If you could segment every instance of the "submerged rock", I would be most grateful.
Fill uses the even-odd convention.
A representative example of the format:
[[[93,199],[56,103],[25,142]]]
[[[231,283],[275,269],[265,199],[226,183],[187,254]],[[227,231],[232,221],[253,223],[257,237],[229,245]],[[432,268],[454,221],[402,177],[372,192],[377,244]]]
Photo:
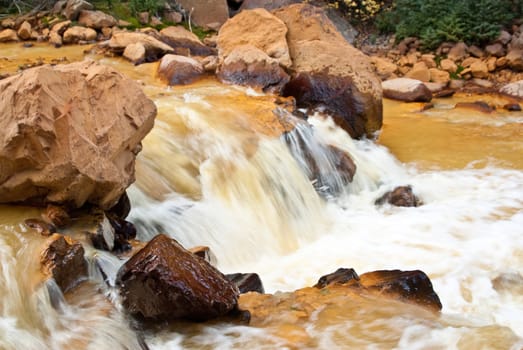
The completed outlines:
[[[430,102],[432,98],[432,92],[427,88],[423,82],[415,79],[403,78],[398,78],[389,80],[382,83],[384,97],[405,102]]]
[[[386,203],[396,206],[405,207],[416,207],[422,205],[422,201],[414,194],[410,185],[406,186],[398,186],[393,190],[385,193],[385,194],[375,201],[375,205],[382,205]]]
[[[304,107],[321,107],[333,116],[334,121],[353,137],[357,138],[366,135],[370,136],[382,126],[382,91],[380,81],[375,73],[369,58],[346,42],[322,9],[306,4],[295,4],[273,11],[274,15],[284,22],[288,30],[287,37],[292,63],[290,70],[291,79],[284,89],[283,94],[287,96],[294,96],[299,106]]]
[[[226,278],[235,284],[239,288],[240,293],[255,292],[263,294],[265,292],[264,289],[263,284],[258,274],[254,273],[235,273],[233,274],[227,274]]]
[[[48,276],[53,278],[64,294],[74,287],[83,279],[87,277],[87,263],[84,257],[84,250],[81,244],[69,237],[58,234],[53,234],[49,239],[48,246],[42,253],[41,258],[41,262],[43,273]]]
[[[153,239],[141,250],[126,262],[118,272],[116,282],[120,289],[123,306],[134,316],[151,320],[170,320],[182,318],[201,321],[225,315],[237,307],[238,289],[225,276],[205,261],[186,250],[174,240],[161,233]]]
[[[80,207],[86,203],[95,204],[106,210],[114,205],[134,179],[134,163],[136,155],[141,149],[141,140],[152,128],[156,111],[154,103],[146,97],[135,82],[117,72],[112,68],[98,64],[93,61],[86,61],[68,65],[46,66],[26,70],[22,73],[0,81],[0,129],[4,130],[0,137],[0,203],[21,202],[32,204],[60,203],[72,207]]]
[[[455,108],[469,109],[477,111],[483,113],[489,114],[495,111],[495,108],[494,108],[487,103],[482,101],[476,101],[474,102],[458,102],[455,106]]]

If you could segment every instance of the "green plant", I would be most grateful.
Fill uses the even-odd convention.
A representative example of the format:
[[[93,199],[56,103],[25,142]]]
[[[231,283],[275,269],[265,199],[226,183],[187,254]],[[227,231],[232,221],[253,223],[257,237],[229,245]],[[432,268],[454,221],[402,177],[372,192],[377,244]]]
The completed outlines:
[[[328,2],[330,6],[336,8],[347,17],[347,19],[354,23],[365,22],[375,18],[376,14],[385,6],[386,2],[385,0],[329,0]]]
[[[129,7],[134,15],[141,12],[148,12],[152,14],[157,13],[160,8],[164,6],[165,2],[166,1],[156,0],[130,0],[129,3]]]
[[[523,13],[523,7],[520,0],[455,0],[451,3],[447,0],[397,0],[391,8],[379,14],[376,22],[379,29],[384,32],[395,32],[397,40],[401,40],[406,37],[413,36],[420,37],[424,49],[434,49],[443,42],[448,41],[454,42],[463,41],[469,44],[482,45],[495,38],[503,26],[508,24]]]

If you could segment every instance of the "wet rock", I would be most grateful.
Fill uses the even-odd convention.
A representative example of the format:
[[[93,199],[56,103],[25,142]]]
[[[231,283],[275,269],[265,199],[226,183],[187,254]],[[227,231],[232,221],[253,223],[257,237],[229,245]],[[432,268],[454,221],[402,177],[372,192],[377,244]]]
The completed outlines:
[[[455,108],[462,108],[474,110],[483,113],[489,114],[495,111],[495,108],[494,108],[487,103],[482,101],[476,101],[474,102],[458,102],[455,106]]]
[[[227,279],[235,284],[239,288],[240,293],[255,292],[262,294],[265,293],[264,289],[263,284],[258,274],[254,273],[236,273],[230,274],[225,275]]]
[[[178,0],[177,2],[185,10],[187,14],[191,13],[191,22],[196,25],[205,29],[209,29],[217,31],[226,22],[229,17],[229,12],[228,5],[226,0]]]
[[[514,70],[519,71],[523,71],[523,49],[512,49],[506,56],[508,66]]]
[[[334,165],[338,173],[342,179],[345,185],[352,182],[357,169],[356,165],[350,155],[336,146],[328,145],[329,154]]]
[[[293,65],[290,67],[291,79],[282,92],[284,96],[294,96],[299,107],[321,107],[332,116],[335,122],[353,137],[357,138],[366,135],[370,136],[382,126],[382,91],[380,81],[375,74],[369,58],[346,42],[343,37],[321,9],[305,4],[296,4],[274,11],[274,15],[282,20],[288,28],[287,39]]]
[[[500,93],[508,95],[514,97],[519,98],[523,98],[523,80],[519,80],[521,81],[516,81],[516,82],[505,85],[500,89]]]
[[[215,50],[203,44],[197,36],[184,28],[183,26],[170,26],[160,31],[161,40],[173,48],[175,53],[179,55],[190,56],[207,56],[215,54]]]
[[[154,61],[161,57],[167,53],[173,52],[173,48],[149,35],[143,33],[133,32],[115,32],[109,41],[108,46],[110,50],[118,54],[122,54],[127,46],[138,43],[142,44],[146,51],[146,62]]]
[[[0,32],[0,42],[4,42],[19,41],[19,39],[16,31],[12,29],[5,29],[1,31]]]
[[[411,186],[399,186],[393,190],[385,193],[383,196],[376,200],[375,205],[382,205],[386,203],[394,206],[407,207],[416,207],[422,205],[422,201],[413,193]]]
[[[82,41],[94,41],[98,35],[94,29],[77,26],[73,26],[65,31],[63,35],[63,44],[71,44],[78,43]]]
[[[418,270],[412,271],[390,270],[380,270],[362,274],[358,282],[361,286],[370,291],[379,293],[381,295],[386,295],[391,296],[405,302],[409,302],[426,307],[435,311],[440,311],[442,307],[439,297],[433,289],[432,283],[427,275],[422,271]]]
[[[292,63],[290,57],[286,38],[287,28],[285,24],[279,19],[264,9],[256,9],[243,11],[226,22],[224,26],[220,29],[217,40],[217,44],[220,60],[225,60],[238,46],[251,45],[265,53],[266,55],[275,60],[283,67],[289,67]],[[242,32],[242,36],[237,34]]]
[[[206,261],[210,264],[214,266],[218,265],[217,264],[217,260],[216,257],[212,252],[209,247],[205,246],[197,246],[192,248],[188,249],[191,253]]]
[[[105,27],[112,27],[117,24],[117,20],[112,16],[101,11],[94,11],[84,10],[79,13],[78,23],[87,27],[95,29],[101,29]]]
[[[174,240],[164,235],[158,235],[122,266],[118,273],[116,282],[119,287],[122,298],[122,303],[129,313],[140,318],[151,320],[169,320],[182,318],[201,321],[224,315],[236,308],[239,293],[237,287],[227,280],[225,276],[205,261],[195,256],[186,250]]]
[[[136,65],[144,62],[146,58],[146,50],[144,46],[140,43],[139,42],[137,43],[129,44],[125,49],[122,56],[131,62]]]
[[[27,40],[31,38],[32,28],[31,24],[27,21],[24,21],[19,28],[17,33],[19,38],[23,40]]]
[[[190,83],[201,77],[204,72],[204,69],[201,63],[192,58],[178,55],[169,54],[162,57],[158,70],[158,76],[170,85],[181,85]]]
[[[82,0],[68,0],[66,4],[65,8],[62,13],[68,20],[77,20],[77,19],[79,15],[82,10],[91,10],[94,8],[93,5],[86,1]]]
[[[129,198],[126,191],[120,197],[117,203],[107,211],[109,215],[114,215],[119,218],[124,219],[127,217],[131,209],[130,199]]]
[[[522,110],[521,106],[517,103],[507,103],[509,104],[505,104],[503,107],[505,110],[513,112],[518,112]]]
[[[53,225],[41,219],[35,218],[25,219],[24,223],[26,226],[37,231],[40,235],[45,236],[49,236],[57,232],[56,227]]]
[[[450,89],[450,88],[448,89],[444,89],[433,93],[433,97],[436,98],[446,98],[450,97],[454,95],[456,91],[454,89]]]
[[[42,252],[41,257],[42,272],[46,275],[53,278],[64,293],[76,286],[79,282],[87,277],[87,263],[84,257],[84,250],[81,244],[69,237],[58,234],[54,234],[49,238],[47,248]]]
[[[69,213],[63,207],[55,205],[48,205],[43,213],[42,212],[42,217],[48,222],[53,225],[59,228],[62,228],[68,225],[71,221]]]
[[[318,288],[320,289],[333,284],[344,284],[352,280],[360,281],[360,278],[354,269],[350,268],[340,268],[333,273],[322,276],[318,281],[314,288]]]
[[[277,60],[270,57],[257,48],[251,45],[243,45],[235,47],[229,54],[218,69],[217,76],[222,82],[253,87],[261,89],[266,92],[279,93],[289,80],[289,76],[280,66]]]
[[[383,96],[387,98],[398,100],[406,102],[430,102],[432,98],[432,93],[421,81],[407,78],[398,78],[396,79],[389,80],[382,83],[383,91]]]
[[[134,160],[141,147],[140,142],[153,126],[156,108],[153,102],[146,97],[135,82],[117,72],[113,68],[90,61],[85,61],[67,65],[43,66],[26,70],[19,74],[0,81],[0,129],[5,130],[0,135],[0,203],[20,202],[43,205],[57,203],[72,207],[80,207],[87,203],[98,205],[105,210],[114,206],[127,187],[134,181]]]

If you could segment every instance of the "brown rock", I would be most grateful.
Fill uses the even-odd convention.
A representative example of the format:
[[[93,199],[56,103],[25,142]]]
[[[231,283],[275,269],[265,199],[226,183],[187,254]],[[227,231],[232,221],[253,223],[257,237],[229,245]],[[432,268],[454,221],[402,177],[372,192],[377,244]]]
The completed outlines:
[[[127,59],[134,64],[140,64],[144,62],[146,58],[146,50],[144,46],[140,43],[139,42],[137,43],[129,44],[125,49],[123,53],[123,57]]]
[[[162,57],[158,70],[159,77],[164,80],[170,85],[181,85],[190,83],[201,77],[204,72],[204,69],[201,63],[189,57],[169,54]]]
[[[305,4],[297,4],[275,10],[274,14],[284,22],[288,28],[287,39],[293,64],[290,70],[291,74],[291,80],[282,92],[286,96],[294,96],[299,106],[310,107],[322,106],[332,116],[336,123],[349,133],[353,137],[371,136],[375,131],[379,130],[382,124],[382,92],[379,78],[375,75],[369,58],[347,43],[321,9]]]
[[[236,308],[239,291],[225,276],[205,261],[195,256],[186,250],[174,240],[164,235],[158,235],[123,265],[117,275],[116,284],[119,286],[123,305],[132,315],[151,320],[169,320],[181,318],[201,321],[224,315]]]
[[[470,46],[469,46],[468,50],[471,56],[478,58],[482,58],[484,56],[484,52],[478,47],[474,45]]]
[[[77,43],[81,41],[94,41],[98,35],[94,29],[77,26],[73,26],[65,31],[63,35],[63,44],[70,44]]]
[[[258,274],[254,273],[236,273],[230,274],[225,275],[226,278],[237,286],[241,294],[249,292],[256,292],[261,294],[265,293],[264,289],[263,284]]]
[[[506,57],[508,66],[513,69],[517,71],[523,71],[523,49],[512,49],[507,55]]]
[[[394,190],[387,192],[382,196],[376,200],[375,205],[382,205],[386,203],[390,204],[394,206],[407,207],[417,207],[422,205],[422,201],[414,194],[410,185],[406,186],[397,186]]]
[[[101,32],[104,38],[108,38],[107,39],[111,37],[113,31],[112,28],[108,27],[103,27],[101,30]]]
[[[279,93],[289,80],[289,76],[280,66],[277,60],[270,57],[254,46],[250,45],[242,45],[236,47],[228,55],[218,70],[217,75],[219,79],[223,82],[240,85],[255,87],[267,92]]]
[[[486,61],[487,68],[489,72],[493,72],[497,67],[496,62],[497,64],[497,58],[495,57],[489,57]]]
[[[79,13],[78,23],[87,27],[95,29],[100,29],[104,27],[112,27],[117,24],[117,20],[112,16],[101,11],[94,11],[84,10]]]
[[[434,68],[430,68],[429,70],[430,76],[430,80],[431,82],[440,83],[448,83],[450,80],[450,76],[449,72],[441,70]]]
[[[522,111],[522,110],[521,106],[517,103],[507,103],[509,104],[505,104],[503,107],[505,110],[513,112],[517,112]]]
[[[226,22],[229,17],[229,10],[226,0],[178,0],[177,2],[185,9],[187,13],[191,15],[191,22],[200,27],[217,31]]]
[[[87,263],[84,257],[84,250],[82,246],[79,242],[75,241],[69,237],[58,234],[54,234],[49,238],[47,247],[42,253],[41,258],[42,272],[47,276],[53,278],[64,294],[80,282],[87,277]]]
[[[183,19],[182,14],[181,14],[178,12],[172,11],[170,11],[164,14],[164,19],[166,23],[170,23],[175,24],[181,23]]]
[[[15,41],[19,41],[19,39],[15,30],[11,29],[5,29],[1,31],[0,32],[0,42],[6,42]]]
[[[468,47],[465,43],[461,42],[459,42],[452,47],[448,53],[447,57],[455,62],[458,62],[464,60],[468,55]]]
[[[421,81],[407,78],[399,78],[395,79],[389,80],[382,83],[383,92],[383,96],[387,98],[408,102],[430,102],[432,98],[432,93]]]
[[[398,69],[397,65],[390,61],[390,60],[382,58],[376,56],[372,56],[371,60],[375,68],[377,75],[383,80],[389,79],[393,77],[395,77],[395,73],[399,70]]]
[[[455,106],[455,108],[462,108],[469,109],[488,114],[489,114],[496,110],[487,103],[482,101],[476,101],[474,102],[458,102]]]
[[[3,117],[0,121],[0,129],[5,130],[0,136],[0,196],[1,203],[17,202],[38,203],[61,203],[79,207],[88,202],[107,209],[115,204],[128,186],[134,181],[134,159],[140,148],[140,141],[152,128],[156,111],[154,103],[147,98],[135,83],[109,67],[97,64],[91,60],[68,65],[44,66],[26,70],[22,73],[0,81],[0,113]],[[12,150],[18,150],[15,157]]]
[[[197,246],[192,248],[188,249],[191,253],[206,261],[207,262],[212,265],[215,266],[217,265],[217,261],[216,257],[208,246]]]
[[[458,68],[454,61],[453,61],[449,59],[443,59],[442,61],[441,59],[440,65],[441,69],[450,73],[452,73],[456,72]]]
[[[60,14],[64,10],[67,3],[67,0],[58,0],[54,5],[51,11],[52,14]]]
[[[173,48],[175,53],[179,55],[192,56],[190,55],[203,56],[207,56],[215,54],[215,51],[201,42],[197,36],[181,26],[170,26],[160,30],[161,40]]]
[[[69,20],[77,20],[77,19],[79,15],[82,10],[91,10],[93,9],[93,5],[86,1],[82,0],[68,0],[64,10],[63,10],[62,14]]]
[[[150,16],[148,12],[142,12],[138,13],[138,20],[140,24],[145,25],[149,23]]]
[[[495,43],[491,45],[487,45],[485,48],[485,51],[488,55],[493,56],[498,58],[504,56],[505,56],[506,53],[504,48],[502,44],[500,43]]]
[[[163,24],[160,18],[155,16],[152,16],[151,18],[150,25],[154,27],[160,26],[164,25]]]
[[[361,279],[353,268],[340,268],[334,272],[320,277],[314,288],[318,288],[321,289],[333,284],[344,284],[352,280],[358,281]]]
[[[474,63],[469,67],[474,78],[487,78],[488,76],[489,71],[486,62],[482,61],[477,61]]]
[[[49,43],[55,46],[56,47],[61,47],[63,43],[63,41],[62,37],[59,33],[55,31],[51,31],[49,35]]]
[[[57,23],[51,27],[51,32],[55,32],[60,35],[60,36],[64,34],[64,32],[68,29],[71,24],[71,21],[67,20],[69,21],[64,21]]]
[[[514,97],[519,98],[523,98],[523,80],[521,80],[516,82],[505,85],[500,89],[500,93]]]
[[[468,68],[473,64],[479,62],[481,62],[481,60],[477,58],[473,57],[469,57],[462,61],[461,66],[465,67],[463,68]]]
[[[42,217],[49,223],[56,227],[61,228],[65,227],[70,223],[71,219],[67,211],[63,207],[54,205],[47,205],[46,210],[42,213]]]
[[[11,17],[10,17],[3,19],[0,23],[1,27],[7,29],[15,29],[16,27],[16,23],[15,18]]]
[[[161,57],[167,53],[173,52],[173,49],[168,45],[147,34],[135,32],[127,32],[123,31],[114,33],[108,43],[109,48],[114,52],[119,54],[123,53],[126,47],[131,44],[139,43],[143,45],[146,51],[145,57],[146,61],[154,61]]]
[[[508,65],[508,61],[506,57],[501,57],[496,60],[496,68],[503,68],[507,66]]]
[[[27,40],[31,38],[32,29],[31,25],[28,21],[24,21],[19,28],[17,33],[19,38],[23,40]]]
[[[286,38],[287,28],[281,20],[264,9],[245,10],[226,22],[220,30],[217,41],[218,52],[221,60],[225,60],[236,47],[243,45],[251,45],[256,47],[270,57],[276,60],[282,67],[289,67],[292,63],[290,57]],[[242,32],[242,36],[237,34]]]
[[[422,61],[415,64],[412,68],[404,77],[422,81],[423,82],[429,82],[431,77],[429,69],[426,64]]]
[[[433,54],[423,54],[421,57],[421,61],[422,61],[426,64],[429,69],[432,68],[436,68],[437,66],[435,59],[435,55]]]
[[[502,30],[496,40],[496,42],[503,44],[501,45],[506,45],[510,42],[512,38],[511,34],[506,31]]]
[[[219,63],[219,58],[216,56],[208,56],[204,58],[203,58],[201,62],[206,72],[215,73],[218,67]]]
[[[34,218],[30,218],[25,220],[24,223],[26,226],[37,231],[40,235],[45,236],[49,236],[57,232],[56,227],[53,225],[41,219]]]
[[[239,9],[241,11],[250,9],[263,8],[270,11],[290,5],[295,3],[299,3],[299,0],[243,0]]]

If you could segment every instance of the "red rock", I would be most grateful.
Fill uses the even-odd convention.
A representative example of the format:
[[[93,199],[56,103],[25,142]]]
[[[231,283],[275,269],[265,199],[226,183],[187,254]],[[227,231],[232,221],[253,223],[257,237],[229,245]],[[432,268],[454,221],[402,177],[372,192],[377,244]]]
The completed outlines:
[[[157,236],[123,265],[117,275],[116,284],[119,286],[123,305],[131,315],[150,320],[170,320],[182,318],[201,321],[225,315],[237,307],[237,302],[239,291],[225,276],[205,261],[186,250],[174,240],[162,234]]]

